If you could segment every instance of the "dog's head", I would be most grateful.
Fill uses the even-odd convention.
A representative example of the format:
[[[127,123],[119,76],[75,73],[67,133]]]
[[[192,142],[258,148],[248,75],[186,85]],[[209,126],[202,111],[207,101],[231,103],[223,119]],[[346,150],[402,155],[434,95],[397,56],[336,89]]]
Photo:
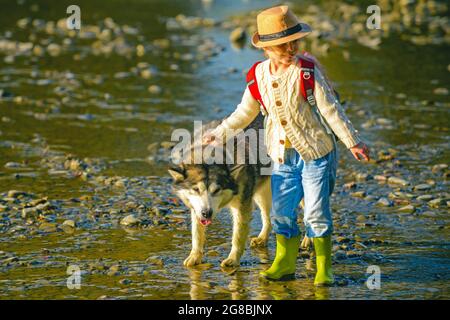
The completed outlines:
[[[208,165],[204,164],[188,164],[190,165],[180,164],[182,165],[170,167],[168,171],[172,177],[175,191],[180,198],[195,214],[196,218],[202,225],[207,226],[211,223],[216,213],[227,204],[238,191],[238,188],[227,166],[226,165],[212,164]]]

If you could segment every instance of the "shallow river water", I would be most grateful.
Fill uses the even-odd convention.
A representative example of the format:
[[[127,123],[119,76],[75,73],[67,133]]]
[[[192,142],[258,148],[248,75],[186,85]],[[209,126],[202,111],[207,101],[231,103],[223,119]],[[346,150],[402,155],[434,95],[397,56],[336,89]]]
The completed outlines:
[[[230,250],[231,218],[224,211],[209,228],[204,264],[188,269],[182,265],[191,248],[189,214],[170,189],[170,180],[166,171],[171,133],[176,128],[193,128],[193,120],[211,120],[224,117],[234,110],[245,87],[244,70],[263,57],[261,52],[251,49],[248,40],[243,47],[232,45],[229,39],[230,29],[220,23],[235,15],[269,6],[274,1],[169,1],[158,0],[144,1],[78,1],[82,14],[81,32],[68,32],[63,26],[69,1],[39,1],[39,5],[24,1],[1,1],[0,25],[0,299],[446,299],[450,298],[449,177],[449,44],[417,45],[394,34],[384,38],[376,51],[349,38],[331,47],[326,55],[317,54],[345,103],[347,114],[372,150],[374,161],[359,164],[341,145],[337,186],[332,200],[335,228],[333,243],[334,270],[338,284],[330,288],[314,288],[314,260],[308,251],[300,252],[296,281],[273,283],[258,279],[258,272],[268,267],[274,253],[274,235],[267,249],[247,249],[237,270],[222,270],[219,266]],[[377,265],[382,273],[380,290],[369,290],[366,284],[368,266]],[[69,289],[67,269],[72,264],[81,270],[81,289]],[[130,214],[137,219],[134,227],[124,227],[120,222]],[[259,233],[260,217],[255,211],[251,234]],[[203,18],[189,20],[190,15]]]

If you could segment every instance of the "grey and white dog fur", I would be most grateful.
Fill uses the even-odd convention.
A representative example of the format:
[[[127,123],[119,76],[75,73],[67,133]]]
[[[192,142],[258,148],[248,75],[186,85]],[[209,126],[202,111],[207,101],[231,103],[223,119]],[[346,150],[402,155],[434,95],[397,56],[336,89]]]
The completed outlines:
[[[258,143],[249,144],[247,139],[241,139],[233,138],[233,164],[220,164],[204,161],[200,164],[193,164],[193,151],[181,156],[177,165],[172,165],[168,170],[173,179],[173,190],[191,211],[192,241],[192,249],[189,255],[183,262],[186,267],[202,264],[207,226],[212,222],[219,211],[224,208],[228,208],[232,214],[233,222],[232,249],[227,258],[221,262],[221,267],[239,267],[241,257],[245,249],[249,235],[250,224],[255,203],[259,208],[262,220],[262,228],[258,236],[251,239],[250,245],[261,247],[267,245],[271,229],[270,217],[271,201],[270,175],[263,175],[261,169],[265,168],[270,170],[271,163],[269,157],[261,161],[261,154],[267,155],[264,144],[261,138],[263,125],[263,118],[260,113],[255,120],[244,129],[244,133],[250,128],[255,129]],[[194,132],[194,140],[201,141],[201,134],[217,126],[221,122],[217,120],[203,126],[201,132]],[[243,142],[245,150],[244,160],[239,162],[237,148],[242,147]],[[226,152],[225,144],[214,149],[215,152]],[[191,149],[200,148],[204,152],[206,145],[194,144]],[[257,161],[249,161],[252,153],[254,158]]]

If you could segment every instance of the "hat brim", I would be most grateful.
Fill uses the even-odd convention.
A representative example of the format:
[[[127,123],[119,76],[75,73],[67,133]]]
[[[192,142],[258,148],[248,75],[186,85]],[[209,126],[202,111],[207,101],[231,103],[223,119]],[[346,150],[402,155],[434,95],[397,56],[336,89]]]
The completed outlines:
[[[285,43],[299,39],[304,37],[311,33],[312,29],[309,25],[304,23],[300,23],[301,26],[303,31],[295,33],[291,35],[277,39],[268,41],[260,41],[258,32],[255,32],[252,37],[251,41],[253,46],[260,48],[271,46],[279,45]]]

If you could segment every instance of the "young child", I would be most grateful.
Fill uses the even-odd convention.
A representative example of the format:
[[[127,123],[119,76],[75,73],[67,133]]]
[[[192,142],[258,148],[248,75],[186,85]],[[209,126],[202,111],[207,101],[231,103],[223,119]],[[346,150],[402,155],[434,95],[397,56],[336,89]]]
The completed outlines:
[[[257,17],[257,32],[253,35],[252,44],[258,48],[262,48],[268,59],[257,65],[255,71],[255,78],[261,97],[260,101],[267,111],[265,133],[268,154],[274,162],[271,179],[272,201],[271,218],[277,241],[276,254],[272,266],[261,274],[266,278],[272,280],[283,280],[292,279],[295,273],[296,261],[300,244],[300,231],[297,224],[296,209],[303,197],[304,201],[304,221],[307,237],[313,238],[317,270],[314,285],[331,285],[334,281],[331,265],[331,234],[333,230],[329,199],[334,186],[337,162],[335,135],[348,148],[357,160],[369,160],[369,151],[367,146],[361,141],[340,104],[330,84],[317,64],[314,65],[314,93],[315,103],[311,103],[304,99],[300,91],[301,72],[299,62],[306,57],[298,54],[299,39],[307,35],[312,31],[309,25],[300,22],[287,6],[277,6],[261,12]],[[229,138],[227,130],[243,129],[255,119],[260,109],[260,102],[253,97],[248,85],[245,91],[241,102],[233,113],[227,118],[211,133],[204,136],[203,142],[224,141]]]

